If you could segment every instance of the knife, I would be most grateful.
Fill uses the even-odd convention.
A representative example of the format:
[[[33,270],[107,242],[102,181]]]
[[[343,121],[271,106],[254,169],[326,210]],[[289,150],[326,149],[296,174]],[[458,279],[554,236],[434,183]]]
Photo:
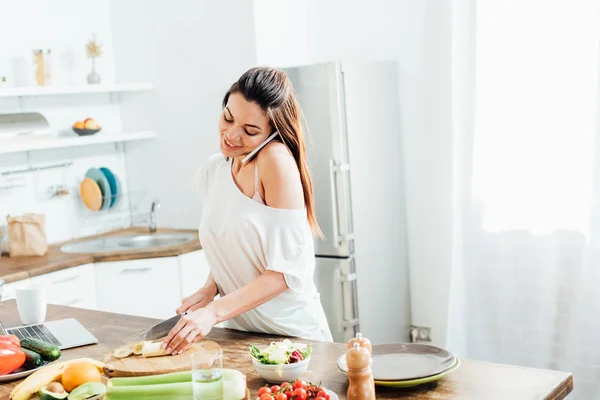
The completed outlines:
[[[161,338],[167,336],[172,329],[179,321],[182,316],[187,314],[187,312],[183,312],[183,313],[170,318],[159,323],[146,330],[135,339],[136,342],[141,341],[149,341]]]

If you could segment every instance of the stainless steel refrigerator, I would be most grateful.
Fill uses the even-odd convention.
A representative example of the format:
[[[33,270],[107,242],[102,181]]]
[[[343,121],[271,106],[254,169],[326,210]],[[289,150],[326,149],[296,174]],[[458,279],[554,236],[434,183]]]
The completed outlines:
[[[304,123],[307,134],[307,154],[314,186],[316,216],[326,239],[315,239],[316,262],[315,279],[334,339],[341,342],[346,341],[359,331],[376,343],[407,341],[409,336],[410,312],[403,172],[403,154],[399,119],[400,107],[398,97],[397,63],[389,61],[380,62],[346,63],[336,62],[284,68],[292,83],[304,115]]]

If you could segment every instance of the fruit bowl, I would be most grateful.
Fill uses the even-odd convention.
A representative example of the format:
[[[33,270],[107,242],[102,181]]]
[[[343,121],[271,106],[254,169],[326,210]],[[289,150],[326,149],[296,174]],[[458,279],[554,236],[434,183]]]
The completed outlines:
[[[101,126],[92,118],[87,118],[82,121],[78,121],[73,124],[72,129],[80,136],[86,136],[95,134],[101,130]]]
[[[100,131],[101,129],[102,128],[96,129],[87,129],[77,128],[73,127],[72,129],[80,136],[87,136],[92,135]]]

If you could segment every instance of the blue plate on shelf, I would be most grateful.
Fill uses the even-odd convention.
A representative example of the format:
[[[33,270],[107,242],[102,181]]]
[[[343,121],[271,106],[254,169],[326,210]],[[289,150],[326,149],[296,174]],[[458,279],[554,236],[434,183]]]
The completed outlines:
[[[111,188],[107,178],[106,177],[103,172],[96,168],[91,168],[87,171],[85,176],[97,182],[102,194],[102,203],[101,210],[106,210],[110,207],[111,193]]]
[[[111,170],[105,167],[98,168],[105,176],[108,182],[110,187],[111,193],[109,208],[112,208],[115,204],[120,193],[120,185],[118,180]]]

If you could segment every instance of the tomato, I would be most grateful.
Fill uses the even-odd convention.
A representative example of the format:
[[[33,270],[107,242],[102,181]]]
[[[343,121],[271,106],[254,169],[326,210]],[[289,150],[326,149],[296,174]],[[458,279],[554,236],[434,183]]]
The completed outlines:
[[[280,390],[280,386],[276,385],[273,385],[271,388],[271,393],[275,393],[279,391]]]
[[[328,395],[323,388],[317,388],[319,389],[316,396],[318,397],[322,397],[326,399]]]
[[[327,400],[325,398],[321,396],[318,396],[314,399],[317,400]]]
[[[269,394],[271,393],[271,389],[267,386],[263,387],[262,386],[259,390],[258,395],[260,397],[264,394]]]
[[[275,400],[287,400],[288,398],[285,393],[282,393],[278,394],[275,398]]]
[[[298,380],[295,381],[293,385],[293,388],[296,389],[300,388],[305,389],[307,388],[306,382],[298,379]]]
[[[273,400],[273,398],[270,393],[265,393],[260,396],[260,400]]]
[[[289,382],[283,382],[280,386],[282,388],[284,388],[291,385],[290,384]]]
[[[286,396],[288,400],[291,399],[292,399],[293,395],[293,391],[292,390],[288,390],[283,393],[286,395]]]
[[[300,387],[298,388],[296,388],[293,392],[293,398],[296,400],[306,400],[307,396],[307,393],[305,389]]]

